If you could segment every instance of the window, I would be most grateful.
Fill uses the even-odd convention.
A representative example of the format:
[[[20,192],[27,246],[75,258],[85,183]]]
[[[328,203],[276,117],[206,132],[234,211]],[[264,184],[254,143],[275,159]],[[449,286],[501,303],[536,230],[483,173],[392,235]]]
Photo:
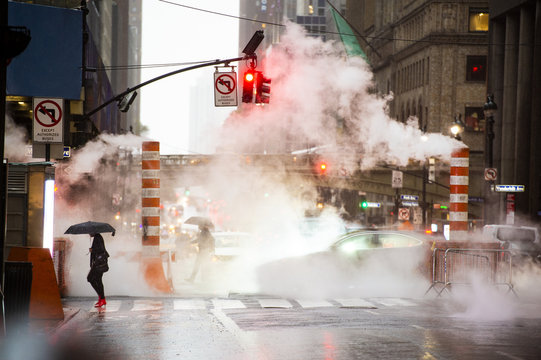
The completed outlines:
[[[484,131],[484,113],[482,107],[465,107],[465,130],[470,131],[480,131],[478,132]]]
[[[487,9],[470,9],[469,16],[469,32],[484,32],[488,31],[489,25],[489,15]]]
[[[466,81],[486,81],[486,56],[467,56],[466,73]]]

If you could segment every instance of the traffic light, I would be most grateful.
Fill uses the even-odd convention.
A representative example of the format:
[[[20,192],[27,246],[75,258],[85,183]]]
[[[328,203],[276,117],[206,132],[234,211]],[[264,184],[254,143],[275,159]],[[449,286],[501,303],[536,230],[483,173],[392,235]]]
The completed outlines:
[[[254,70],[250,69],[250,70],[245,71],[243,81],[243,83],[242,102],[247,103],[252,103],[253,101],[254,90],[254,86],[256,78],[256,73]]]
[[[317,174],[320,175],[327,175],[328,168],[328,164],[327,162],[323,160],[319,160],[316,164],[315,169]]]
[[[265,77],[262,72],[257,72],[256,81],[256,93],[255,91],[256,99],[255,103],[262,104],[268,104],[270,99],[270,88],[271,80]]]
[[[362,198],[359,203],[359,207],[363,210],[367,208],[368,208],[368,203],[366,199],[364,198]]]

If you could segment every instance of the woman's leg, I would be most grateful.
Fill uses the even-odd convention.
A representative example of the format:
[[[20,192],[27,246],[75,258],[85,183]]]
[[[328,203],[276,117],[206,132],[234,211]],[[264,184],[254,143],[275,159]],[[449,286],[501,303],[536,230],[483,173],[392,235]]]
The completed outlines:
[[[90,283],[91,285],[98,295],[100,299],[104,299],[104,289],[102,280],[103,272],[98,271],[95,269],[91,269],[87,277],[87,279]]]

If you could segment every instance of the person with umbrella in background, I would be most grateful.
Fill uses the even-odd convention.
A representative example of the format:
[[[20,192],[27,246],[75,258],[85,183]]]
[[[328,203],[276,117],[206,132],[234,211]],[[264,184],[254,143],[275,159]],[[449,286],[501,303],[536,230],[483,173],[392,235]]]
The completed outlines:
[[[214,254],[215,250],[215,239],[211,234],[209,228],[209,224],[204,223],[200,223],[199,226],[200,232],[196,238],[196,239],[191,242],[198,244],[198,253],[195,261],[193,270],[191,276],[185,280],[191,283],[194,282],[195,278],[201,267],[203,267],[202,272],[204,272]]]
[[[104,240],[100,233],[89,235],[93,237],[92,246],[89,250],[90,252],[90,270],[87,277],[87,280],[99,296],[99,300],[94,306],[99,308],[107,304],[104,293],[104,288],[102,280],[103,273],[109,271],[108,262],[109,253],[106,250]]]

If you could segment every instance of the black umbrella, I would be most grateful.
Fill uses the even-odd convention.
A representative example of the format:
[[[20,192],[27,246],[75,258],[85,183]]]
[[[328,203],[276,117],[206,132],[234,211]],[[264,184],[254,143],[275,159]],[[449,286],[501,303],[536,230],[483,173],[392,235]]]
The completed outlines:
[[[87,221],[87,222],[71,225],[65,232],[65,234],[91,234],[104,233],[111,232],[113,237],[115,234],[115,230],[110,224],[101,222]]]
[[[200,216],[193,216],[189,218],[184,222],[186,224],[197,225],[201,227],[205,226],[206,227],[210,228],[214,228],[214,225],[210,219],[206,217]]]

